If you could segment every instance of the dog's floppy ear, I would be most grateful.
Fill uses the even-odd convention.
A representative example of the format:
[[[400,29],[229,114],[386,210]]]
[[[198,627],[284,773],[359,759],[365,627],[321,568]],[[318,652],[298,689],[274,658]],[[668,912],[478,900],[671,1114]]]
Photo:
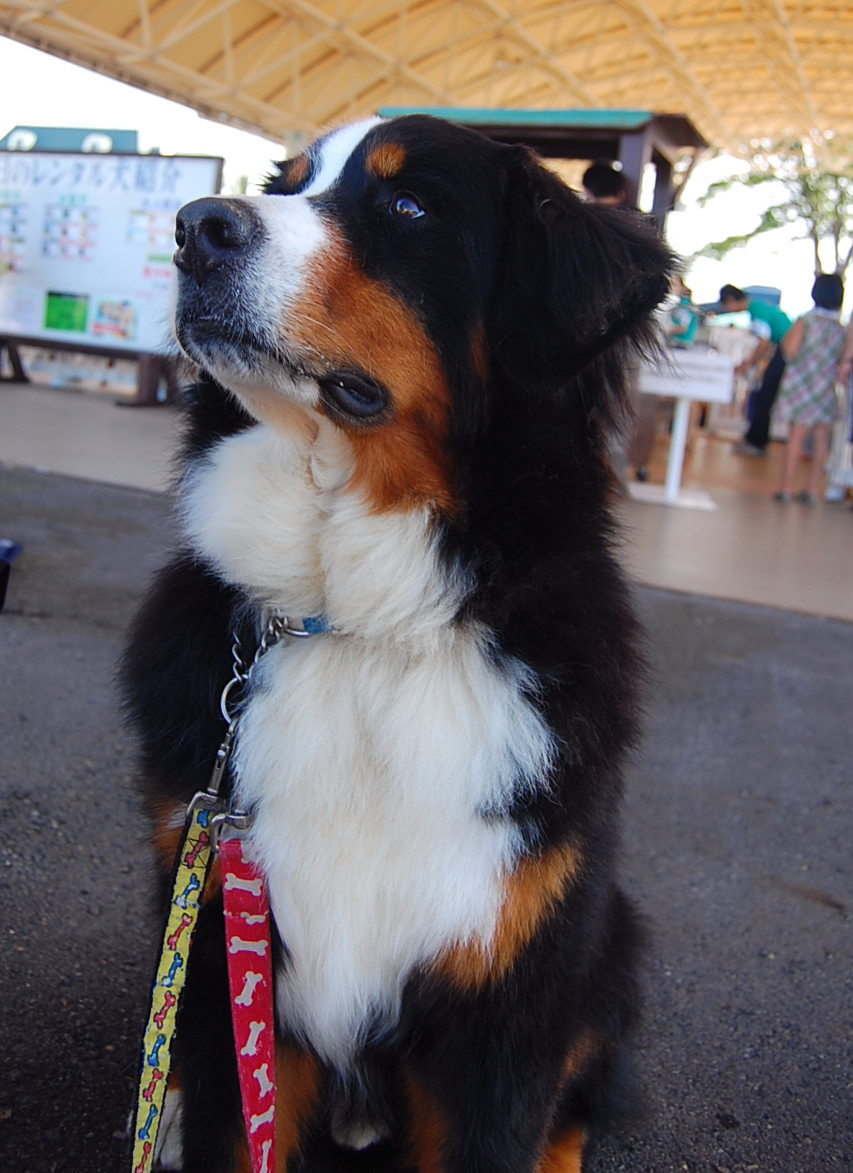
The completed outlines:
[[[586,204],[523,147],[507,150],[506,235],[496,303],[498,350],[495,356],[500,366],[514,377],[552,387],[581,372],[591,362],[624,339],[642,347],[651,340],[650,314],[668,293],[670,276],[677,263],[650,219],[638,213]]]

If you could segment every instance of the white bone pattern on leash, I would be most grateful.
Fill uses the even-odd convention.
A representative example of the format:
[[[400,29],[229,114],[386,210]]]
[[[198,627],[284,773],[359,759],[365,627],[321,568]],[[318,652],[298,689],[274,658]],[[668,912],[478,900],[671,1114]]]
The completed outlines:
[[[225,922],[229,977],[232,994],[232,1017],[239,1076],[252,1164],[255,1173],[271,1173],[275,1166],[275,1085],[274,1030],[272,992],[272,970],[268,906],[263,882],[247,853],[249,848],[242,838],[220,841],[225,902]]]
[[[252,1004],[254,990],[259,983],[263,980],[262,975],[250,971],[245,974],[243,988],[241,992],[234,1000],[235,1004],[248,1007]]]
[[[269,1164],[270,1151],[273,1143],[269,1140],[263,1141],[262,1150],[262,1163],[258,1173],[272,1173]]]
[[[261,957],[266,955],[268,947],[268,942],[260,941],[259,942],[247,941],[235,936],[229,939],[228,948],[230,954],[234,954],[242,952],[249,952]]]
[[[225,891],[242,891],[249,892],[258,899],[261,894],[263,881],[260,878],[256,879],[248,879],[234,875],[233,873],[227,873],[225,877]]]
[[[254,1071],[253,1074],[259,1085],[259,1092],[261,1097],[266,1096],[269,1092],[274,1090],[274,1085],[270,1080],[268,1074],[268,1068],[265,1062],[261,1067]]]
[[[251,1022],[249,1036],[243,1047],[238,1053],[242,1056],[255,1056],[258,1052],[258,1041],[262,1033],[265,1031],[267,1024],[263,1022]]]

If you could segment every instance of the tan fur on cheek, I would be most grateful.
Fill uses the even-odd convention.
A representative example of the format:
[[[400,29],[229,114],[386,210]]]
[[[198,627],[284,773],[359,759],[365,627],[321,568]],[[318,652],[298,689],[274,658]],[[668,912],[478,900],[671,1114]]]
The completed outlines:
[[[314,270],[307,292],[289,315],[285,329],[290,344],[304,350],[310,360],[326,370],[354,369],[370,376],[385,388],[391,399],[388,419],[363,428],[354,421],[348,431],[355,455],[353,485],[364,492],[374,511],[432,505],[443,511],[452,511],[454,503],[447,450],[450,396],[438,354],[414,312],[391,290],[361,273],[345,253],[345,246],[338,241]]]
[[[416,508],[422,505],[433,505],[442,513],[454,513],[455,504],[449,485],[446,464],[448,459],[439,438],[416,416],[398,419],[373,433],[357,433],[351,437],[355,458],[354,488],[363,489],[374,511],[379,512],[402,507]]]

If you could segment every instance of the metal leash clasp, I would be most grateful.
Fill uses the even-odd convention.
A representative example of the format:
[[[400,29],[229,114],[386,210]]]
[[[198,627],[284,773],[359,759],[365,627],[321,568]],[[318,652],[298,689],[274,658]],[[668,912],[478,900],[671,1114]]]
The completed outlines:
[[[249,812],[241,810],[233,810],[229,811],[221,811],[213,816],[210,829],[212,849],[218,851],[220,843],[223,839],[244,838],[252,826],[253,818]]]
[[[301,639],[333,630],[323,616],[303,618],[300,623],[285,615],[276,612],[269,617],[251,662],[247,664],[243,658],[239,636],[234,632],[232,639],[232,675],[225,685],[220,696],[220,711],[227,726],[226,734],[218,749],[207,789],[196,794],[189,805],[188,813],[201,808],[216,812],[211,821],[211,838],[215,850],[224,832],[231,837],[244,837],[251,826],[252,816],[244,810],[223,810],[224,801],[222,793],[223,782],[232,751],[239,721],[240,692],[248,683],[259,662],[268,651],[286,637]]]
[[[222,782],[230,759],[238,721],[234,718],[229,723],[226,734],[217,751],[207,789],[196,793],[188,806],[188,814],[200,809],[214,811],[221,806],[223,800],[221,794]]]
[[[251,816],[245,811],[223,811],[223,782],[231,756],[239,721],[239,690],[244,688],[261,658],[286,635],[294,634],[290,620],[276,613],[269,618],[251,663],[247,665],[242,656],[239,636],[234,632],[232,646],[232,675],[225,685],[220,696],[220,711],[227,725],[226,733],[217,751],[207,789],[196,794],[189,804],[188,813],[201,809],[216,811],[211,821],[211,839],[215,850],[224,830],[229,829],[234,834],[245,835],[251,824]],[[237,693],[237,703],[235,704],[235,689]]]
[[[192,799],[188,808],[188,814],[200,809],[214,812],[220,809],[223,803],[222,789],[223,781],[231,756],[238,723],[237,717],[229,718],[226,733],[217,750],[213,766],[206,790],[197,792]],[[224,688],[219,705],[225,712],[227,696],[235,682],[233,677]],[[214,826],[220,816],[214,814],[211,824],[211,839],[214,849],[218,841],[218,835],[214,833]]]

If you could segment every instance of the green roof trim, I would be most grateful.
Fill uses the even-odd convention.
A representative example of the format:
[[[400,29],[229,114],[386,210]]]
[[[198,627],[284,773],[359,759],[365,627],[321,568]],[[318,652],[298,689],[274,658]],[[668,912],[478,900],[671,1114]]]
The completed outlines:
[[[393,117],[418,113],[430,115],[471,125],[528,126],[578,128],[601,128],[623,130],[637,130],[657,117],[652,111],[586,109],[582,110],[518,110],[483,108],[419,107],[384,107],[378,111],[381,117]]]

